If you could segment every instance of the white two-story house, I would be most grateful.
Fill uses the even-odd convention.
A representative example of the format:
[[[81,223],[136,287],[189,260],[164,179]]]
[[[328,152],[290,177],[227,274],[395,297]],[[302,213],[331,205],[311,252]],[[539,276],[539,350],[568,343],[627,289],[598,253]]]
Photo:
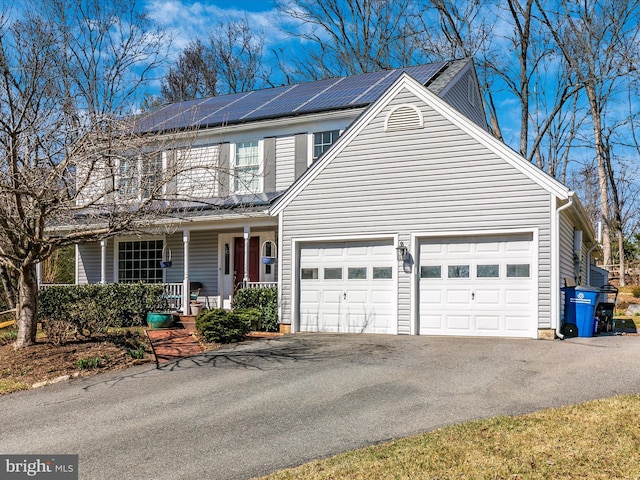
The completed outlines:
[[[516,336],[533,338],[558,329],[561,319],[561,281],[568,277],[585,284],[594,237],[575,194],[489,135],[472,60],[459,60],[171,104],[140,119],[137,126],[141,132],[191,132],[189,147],[164,151],[152,167],[133,168],[123,161],[119,168],[121,193],[143,188],[147,179],[171,167],[173,162],[191,165],[165,187],[167,195],[208,199],[173,222],[150,231],[148,236],[111,238],[98,243],[77,245],[77,283],[144,281],[166,283],[184,310],[194,283],[205,306],[227,306],[236,288],[264,284],[278,284],[280,321],[293,331],[365,332],[407,334]],[[142,177],[132,182],[129,170]]]

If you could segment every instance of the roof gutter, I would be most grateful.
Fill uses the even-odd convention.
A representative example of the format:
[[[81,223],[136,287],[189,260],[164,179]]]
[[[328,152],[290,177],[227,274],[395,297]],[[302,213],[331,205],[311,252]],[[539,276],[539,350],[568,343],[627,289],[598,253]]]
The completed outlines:
[[[555,223],[555,233],[554,237],[555,247],[555,251],[553,256],[552,281],[556,293],[560,290],[559,283],[559,279],[560,271],[559,273],[560,247],[559,235],[560,225],[560,212],[572,206],[574,201],[575,192],[569,192],[568,199],[568,203],[557,208],[554,221]],[[552,298],[555,297],[558,299],[555,311],[556,317],[556,328],[555,333],[558,338],[562,340],[565,336],[561,333],[560,308],[559,295],[555,295],[552,291]]]

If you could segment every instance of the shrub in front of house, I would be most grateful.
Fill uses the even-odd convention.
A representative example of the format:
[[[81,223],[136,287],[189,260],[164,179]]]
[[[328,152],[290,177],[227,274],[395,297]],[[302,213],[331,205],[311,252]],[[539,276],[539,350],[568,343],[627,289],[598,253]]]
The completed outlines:
[[[260,316],[260,311],[256,309],[250,309],[238,308],[233,310],[217,309],[202,311],[196,318],[196,327],[199,333],[208,341],[218,343],[231,343],[238,342],[244,339],[251,329],[251,324],[256,321]]]
[[[258,309],[260,313],[258,320],[252,327],[255,330],[273,332],[278,331],[279,327],[278,322],[278,312],[277,295],[278,289],[275,287],[250,288],[242,289],[236,291],[232,300],[232,308],[251,308]]]
[[[90,336],[109,327],[125,327],[140,326],[144,324],[147,312],[167,310],[168,306],[164,293],[164,286],[157,284],[99,284],[60,286],[50,287],[39,292],[39,305],[38,312],[39,320],[45,324],[49,322],[56,325],[55,331],[72,331],[83,335]],[[69,329],[63,328],[58,322],[69,323]],[[52,336],[56,336],[52,330]]]
[[[631,293],[634,298],[640,298],[640,286],[635,286],[631,289]]]

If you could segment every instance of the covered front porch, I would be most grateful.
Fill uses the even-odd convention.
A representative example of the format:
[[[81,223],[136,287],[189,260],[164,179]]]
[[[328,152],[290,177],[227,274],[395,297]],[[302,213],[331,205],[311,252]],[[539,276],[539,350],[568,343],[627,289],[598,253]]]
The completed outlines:
[[[232,295],[237,289],[277,285],[277,226],[271,218],[261,218],[250,221],[210,224],[190,225],[164,233],[141,236],[121,236],[99,242],[76,246],[76,284],[124,282],[164,283],[171,309],[188,314],[190,301],[197,301],[207,308],[230,308]]]

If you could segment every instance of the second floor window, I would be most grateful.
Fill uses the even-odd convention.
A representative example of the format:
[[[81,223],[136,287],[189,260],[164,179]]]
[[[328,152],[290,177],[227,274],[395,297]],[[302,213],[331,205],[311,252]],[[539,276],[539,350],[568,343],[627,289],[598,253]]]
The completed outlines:
[[[340,133],[339,130],[333,130],[331,131],[317,132],[313,134],[313,161],[317,160],[321,156],[325,153],[338,138]]]
[[[260,183],[259,172],[260,168],[259,149],[259,141],[251,141],[249,142],[241,142],[236,144],[234,174],[234,191],[239,193],[258,192],[260,188]]]
[[[154,154],[124,158],[120,162],[118,171],[119,175],[119,187],[118,192],[121,198],[137,200],[150,198],[159,194],[158,189],[160,188],[162,179],[162,153],[154,153]]]

